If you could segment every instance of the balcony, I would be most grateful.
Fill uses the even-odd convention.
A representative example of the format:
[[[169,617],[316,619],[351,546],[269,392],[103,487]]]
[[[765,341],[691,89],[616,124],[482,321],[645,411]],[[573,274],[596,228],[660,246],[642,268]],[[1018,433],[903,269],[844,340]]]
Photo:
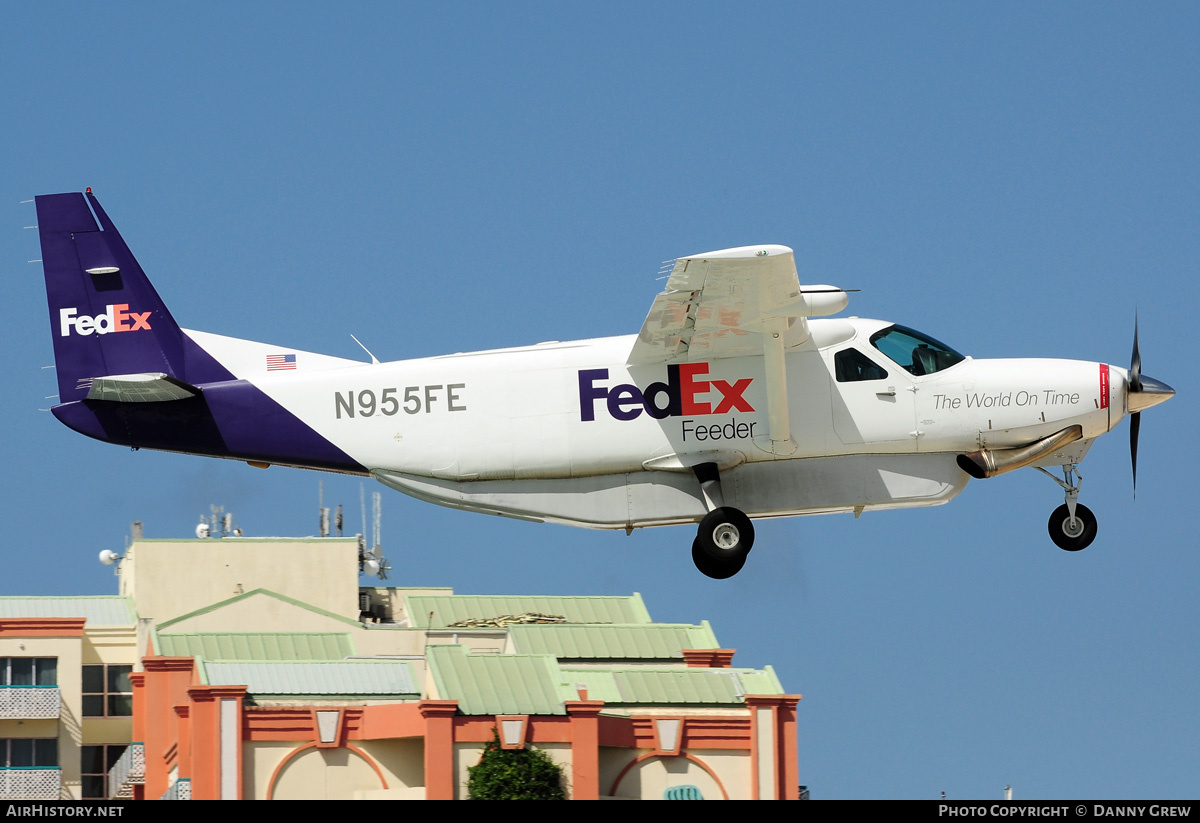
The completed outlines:
[[[109,789],[110,799],[129,799],[133,797],[135,785],[144,785],[145,773],[144,744],[140,742],[135,742],[130,744],[114,766],[109,770]]]
[[[175,780],[167,790],[160,798],[160,800],[191,800],[191,783],[190,779],[184,778]]]
[[[61,771],[57,768],[37,767],[33,768],[0,768],[0,800],[58,800],[61,795]]]
[[[58,686],[0,686],[0,719],[59,719],[61,711],[61,695]]]

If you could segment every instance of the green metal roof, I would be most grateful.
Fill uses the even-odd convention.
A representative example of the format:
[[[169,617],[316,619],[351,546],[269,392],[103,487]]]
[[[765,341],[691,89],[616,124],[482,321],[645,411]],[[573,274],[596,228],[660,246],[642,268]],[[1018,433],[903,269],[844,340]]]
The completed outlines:
[[[422,628],[441,629],[463,620],[494,618],[503,615],[516,615],[531,612],[564,616],[569,623],[631,624],[647,624],[652,621],[639,593],[631,596],[514,596],[492,595],[408,595],[405,600],[411,625]]]
[[[771,668],[761,671],[745,669],[705,668],[671,668],[643,667],[618,670],[564,667],[561,674],[573,688],[578,685],[587,689],[589,699],[602,700],[609,704],[641,705],[646,704],[700,705],[711,704],[728,705],[743,704],[745,694],[782,694],[783,690]]]
[[[427,663],[440,699],[458,699],[461,713],[469,715],[510,714],[553,715],[565,714],[565,701],[578,699],[578,686],[588,689],[588,697],[614,705],[744,705],[745,694],[784,694],[774,670],[664,667],[631,666],[626,668],[560,667],[552,655],[468,654],[462,645],[428,646]]]
[[[706,621],[699,626],[663,624],[603,625],[513,625],[508,628],[516,652],[523,654],[550,654],[559,659],[629,660],[640,659],[659,660],[683,658],[682,649],[711,649],[719,647],[710,625]]]
[[[779,677],[771,666],[765,666],[760,670],[750,669],[742,673],[742,686],[748,694],[786,694],[782,685],[779,681]]]
[[[264,588],[258,588],[176,617],[158,624],[160,630],[200,615],[216,611],[236,602],[260,595],[270,597],[357,628],[361,625],[356,621],[301,601]]]
[[[191,634],[158,634],[155,649],[159,655],[177,657],[202,657],[209,661],[253,660],[260,661],[340,660],[355,654],[350,634],[328,633],[195,633]]]
[[[210,685],[246,685],[248,694],[262,696],[377,696],[418,698],[420,694],[418,674],[410,661],[372,660],[346,661],[309,661],[299,662],[277,662],[255,661],[219,662],[200,661],[202,681]]]
[[[228,535],[218,538],[139,538],[134,542],[133,546],[145,543],[186,543],[200,545],[211,545],[215,543],[354,543],[359,543],[359,538],[355,536],[330,536],[326,537],[312,536],[298,536],[294,537],[280,536],[239,536]]]
[[[109,626],[136,626],[136,619],[131,600],[124,596],[28,597],[0,597],[0,618],[86,618],[86,627]]]
[[[548,655],[467,654],[462,645],[428,646],[427,662],[440,699],[458,699],[460,712],[467,715],[520,714],[541,715],[565,715],[564,701],[578,699],[575,689],[564,682],[554,658]]]

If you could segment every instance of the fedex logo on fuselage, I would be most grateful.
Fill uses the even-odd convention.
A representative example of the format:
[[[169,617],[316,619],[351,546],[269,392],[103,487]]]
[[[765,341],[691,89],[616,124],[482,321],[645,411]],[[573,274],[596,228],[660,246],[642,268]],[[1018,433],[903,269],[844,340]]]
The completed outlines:
[[[77,315],[77,308],[60,308],[60,336],[69,336],[72,330],[79,335],[103,334],[151,329],[149,318],[152,312],[128,312],[129,304],[108,304],[105,312],[94,316]]]
[[[755,412],[743,395],[754,379],[748,378],[732,381],[700,379],[709,372],[709,363],[672,364],[667,366],[667,382],[654,382],[643,390],[632,384],[620,384],[609,388],[596,383],[609,379],[609,369],[591,369],[578,371],[579,398],[582,421],[595,421],[597,401],[604,400],[609,415],[618,420],[633,420],[644,412],[655,419],[680,416],[722,414],[735,411]]]

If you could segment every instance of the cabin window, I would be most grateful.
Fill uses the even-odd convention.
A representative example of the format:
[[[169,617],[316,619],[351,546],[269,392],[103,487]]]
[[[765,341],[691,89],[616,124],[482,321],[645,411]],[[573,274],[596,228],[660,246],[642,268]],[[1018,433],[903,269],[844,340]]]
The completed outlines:
[[[886,379],[888,375],[886,370],[857,349],[849,348],[838,352],[834,355],[835,375],[837,382],[854,382]]]
[[[930,374],[949,368],[965,359],[965,357],[937,340],[914,330],[900,325],[893,325],[876,333],[870,338],[873,345],[887,357],[912,374],[918,376]]]

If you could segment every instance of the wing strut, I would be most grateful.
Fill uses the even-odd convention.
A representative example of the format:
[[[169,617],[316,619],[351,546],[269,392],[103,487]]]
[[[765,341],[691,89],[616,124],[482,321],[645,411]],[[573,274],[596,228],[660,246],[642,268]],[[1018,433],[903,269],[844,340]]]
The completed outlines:
[[[774,317],[764,321],[763,342],[765,375],[767,394],[769,435],[770,441],[768,451],[779,456],[793,454],[797,447],[791,436],[788,403],[786,367],[784,348],[784,334],[789,320],[785,317]]]

